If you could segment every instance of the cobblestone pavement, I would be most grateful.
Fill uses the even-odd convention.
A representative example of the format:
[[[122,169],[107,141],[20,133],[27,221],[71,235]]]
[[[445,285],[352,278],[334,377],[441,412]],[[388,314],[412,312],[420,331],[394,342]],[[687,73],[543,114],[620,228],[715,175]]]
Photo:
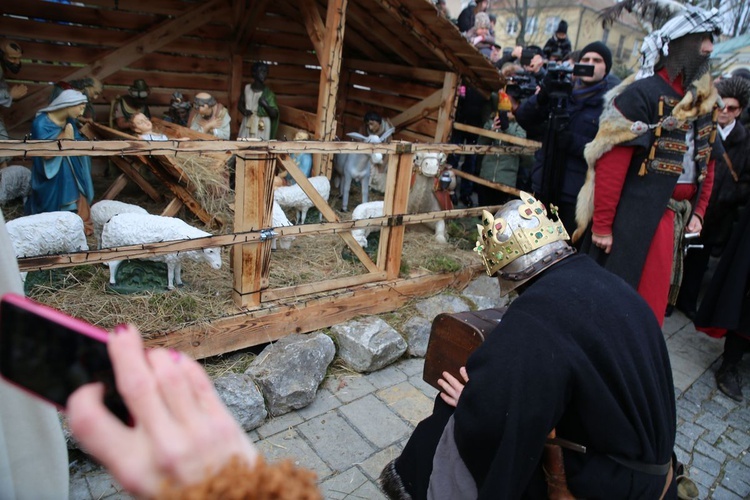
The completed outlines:
[[[398,455],[415,425],[430,413],[437,391],[421,380],[423,359],[405,359],[377,372],[366,375],[341,375],[327,379],[320,389],[314,402],[306,408],[270,420],[249,434],[269,460],[292,457],[296,463],[317,473],[326,499],[383,499],[375,481],[384,465]],[[678,418],[676,451],[679,459],[687,465],[700,490],[700,498],[722,500],[750,498],[750,406],[747,401],[738,404],[716,390],[713,374],[724,343],[695,331],[691,322],[677,311],[665,323],[663,331],[669,348],[674,375]],[[129,499],[102,469],[85,460],[72,465],[70,496],[74,500]],[[746,392],[750,397],[750,358],[741,363]]]

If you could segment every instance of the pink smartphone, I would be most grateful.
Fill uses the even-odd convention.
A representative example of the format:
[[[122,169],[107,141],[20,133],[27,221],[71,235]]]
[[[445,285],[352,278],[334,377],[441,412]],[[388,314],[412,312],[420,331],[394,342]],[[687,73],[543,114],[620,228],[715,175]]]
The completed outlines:
[[[59,311],[20,295],[8,293],[2,296],[0,303],[0,375],[9,382],[63,409],[70,394],[82,385],[93,382],[102,382],[105,387],[104,402],[111,412],[127,424],[131,421],[127,408],[115,387],[114,375],[106,347],[107,332],[86,322],[69,316]]]

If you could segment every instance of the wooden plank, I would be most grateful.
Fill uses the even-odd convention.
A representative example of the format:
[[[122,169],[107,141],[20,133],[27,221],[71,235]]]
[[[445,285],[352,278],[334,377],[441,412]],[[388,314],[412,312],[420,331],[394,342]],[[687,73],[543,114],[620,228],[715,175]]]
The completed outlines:
[[[412,66],[420,66],[422,61],[414,49],[413,41],[404,42],[398,34],[387,29],[380,20],[382,12],[372,8],[372,4],[368,2],[365,9],[359,4],[353,1],[346,16],[351,20],[353,30],[359,33],[366,33],[374,39],[365,41],[363,45],[371,45],[388,57],[381,57],[375,60],[393,61],[397,58]],[[357,50],[362,50],[364,46],[357,46]],[[377,11],[379,15],[373,15],[373,11]],[[394,56],[387,56],[389,51]]]
[[[442,106],[443,90],[438,90],[428,97],[392,118],[391,121],[397,129],[405,128],[417,121],[421,120]]]
[[[248,48],[252,41],[258,27],[266,12],[269,0],[256,0],[251,2],[249,8],[246,8],[245,17],[241,19],[237,25],[237,29],[232,52],[236,54],[244,54],[248,52]]]
[[[74,70],[63,79],[70,80],[91,76],[102,79],[113,74],[130,63],[140,58],[142,54],[152,52],[199,26],[208,22],[223,11],[218,7],[223,5],[223,0],[211,0],[200,4],[172,20],[162,23],[148,31],[129,40],[128,42],[87,66]],[[11,108],[6,122],[13,124],[21,124],[30,118],[46,103],[48,96],[42,93],[36,93],[28,96]]]
[[[294,299],[308,295],[361,285],[367,283],[372,283],[386,279],[386,273],[380,272],[378,273],[368,273],[363,275],[332,279],[320,282],[267,290],[262,292],[262,302],[265,303],[286,299]]]
[[[383,106],[396,111],[401,112],[419,103],[421,101],[416,99],[368,90],[350,87],[348,95],[350,100],[377,106]]]
[[[520,196],[520,190],[514,187],[503,184],[490,181],[485,179],[462,171],[458,169],[453,169],[454,174],[458,176],[466,179],[473,182],[516,196]]]
[[[125,11],[148,12],[154,14],[176,15],[183,12],[187,3],[182,0],[149,0],[147,3],[142,0],[86,0],[86,5],[94,5],[108,9],[112,9]]]
[[[500,140],[507,143],[538,149],[543,145],[540,142],[526,139],[499,132],[493,131],[456,122],[452,125],[455,129],[472,133],[494,139]]]
[[[339,78],[342,57],[348,0],[329,0],[326,14],[324,50],[321,57],[321,71],[319,85],[317,116],[317,122],[315,128],[315,136],[323,141],[329,141],[334,138],[336,131],[336,104],[339,88]],[[332,163],[327,155],[322,155],[319,160],[321,168],[321,174],[331,179],[332,169]]]
[[[482,271],[482,266],[477,265],[452,273],[395,280],[376,284],[367,284],[345,290],[337,294],[289,304],[287,300],[261,310],[241,313],[155,337],[145,342],[150,347],[169,347],[186,353],[192,357],[198,359],[225,353],[277,340],[291,333],[306,333],[340,323],[361,315],[377,314],[398,309],[409,299],[434,293],[448,287],[460,290]]]
[[[114,26],[122,30],[141,30],[163,19],[163,17],[141,12],[127,12],[93,8],[80,5],[26,0],[14,2],[3,2],[3,14],[10,16],[19,16],[67,25],[71,24],[78,25],[100,27],[110,27]],[[24,42],[24,55],[26,55],[26,47]]]
[[[230,137],[236,137],[239,131],[239,125],[241,121],[241,116],[238,108],[240,96],[244,91],[244,86],[242,82],[243,62],[243,57],[239,54],[233,54],[231,58],[231,71],[228,83],[229,104],[228,111],[231,117],[230,130]]]
[[[181,209],[185,206],[182,202],[178,197],[174,197],[162,211],[161,215],[167,217],[173,217],[177,215]]]
[[[127,176],[122,172],[115,180],[107,189],[101,197],[102,200],[112,200],[116,198],[118,194],[122,191],[127,184]]]
[[[321,54],[325,52],[325,26],[321,17],[316,0],[300,0],[298,5],[302,13],[306,30],[318,58],[318,64],[323,65]]]
[[[318,122],[317,117],[314,113],[304,111],[285,105],[279,105],[279,108],[281,120],[296,127],[307,130],[316,130]]]
[[[248,159],[238,156],[236,164],[236,186],[234,231],[246,231],[270,226],[271,216],[272,182],[274,169],[273,157],[269,155],[261,155],[254,159]],[[271,250],[271,239],[265,241],[240,245],[233,249],[232,265],[233,269],[233,287],[232,296],[236,306],[240,308],[257,308],[261,302],[261,290],[267,287]]]
[[[350,79],[351,84],[370,88],[374,90],[393,93],[418,99],[425,99],[441,87],[428,84],[420,83],[415,83],[407,82],[402,79],[379,75],[374,75],[362,74],[358,72],[351,72]]]
[[[409,79],[431,83],[440,84],[444,81],[444,73],[445,72],[416,66],[405,66],[389,63],[356,59],[347,59],[346,64],[347,68],[355,70],[364,71],[371,74],[383,74],[395,77]]]
[[[434,138],[434,142],[443,143],[449,141],[454,118],[454,112],[456,108],[457,93],[459,79],[458,74],[446,71],[443,85],[441,99],[441,104],[439,110],[437,124]]]
[[[405,214],[407,210],[409,191],[410,187],[414,155],[411,151],[411,145],[407,143],[399,143],[400,149],[405,154],[395,155],[390,155],[386,181],[386,191],[384,201],[384,215]],[[403,225],[384,228],[381,232],[378,256],[378,262],[380,266],[386,273],[388,279],[394,279],[398,277],[401,265],[404,233],[405,229]]]

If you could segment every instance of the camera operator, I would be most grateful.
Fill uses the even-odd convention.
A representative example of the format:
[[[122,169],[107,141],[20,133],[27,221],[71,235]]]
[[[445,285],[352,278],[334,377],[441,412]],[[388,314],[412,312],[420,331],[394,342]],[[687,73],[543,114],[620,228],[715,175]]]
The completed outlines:
[[[516,113],[517,122],[528,131],[537,127],[539,123],[547,121],[554,106],[561,107],[567,114],[567,125],[561,130],[557,130],[554,151],[547,151],[560,161],[561,170],[556,173],[560,178],[559,184],[550,188],[557,191],[552,194],[559,209],[559,214],[567,230],[575,229],[575,209],[577,195],[584,182],[587,169],[587,165],[583,155],[584,147],[597,135],[599,119],[603,106],[603,98],[608,89],[607,76],[612,68],[612,54],[603,42],[596,41],[581,49],[581,64],[593,65],[593,76],[578,76],[573,83],[568,73],[564,80],[560,80],[560,70],[549,70],[539,89],[538,93],[530,98],[519,107]],[[542,193],[545,159],[545,153],[550,145],[545,143],[535,156],[535,162],[532,172],[532,187],[535,193]],[[561,92],[568,93],[559,98]]]

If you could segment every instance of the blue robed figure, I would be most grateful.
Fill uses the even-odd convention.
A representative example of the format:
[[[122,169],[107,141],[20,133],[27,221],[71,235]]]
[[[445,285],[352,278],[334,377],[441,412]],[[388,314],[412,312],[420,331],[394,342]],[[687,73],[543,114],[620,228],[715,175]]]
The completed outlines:
[[[54,157],[35,157],[33,161],[31,187],[31,194],[26,203],[25,209],[28,214],[56,211],[76,211],[87,223],[89,209],[94,193],[91,172],[91,159],[87,156],[58,156]],[[86,96],[77,90],[65,90],[48,105],[38,112],[32,124],[31,138],[37,140],[73,139],[78,140],[84,139],[76,127],[76,120],[84,111],[87,100]]]

